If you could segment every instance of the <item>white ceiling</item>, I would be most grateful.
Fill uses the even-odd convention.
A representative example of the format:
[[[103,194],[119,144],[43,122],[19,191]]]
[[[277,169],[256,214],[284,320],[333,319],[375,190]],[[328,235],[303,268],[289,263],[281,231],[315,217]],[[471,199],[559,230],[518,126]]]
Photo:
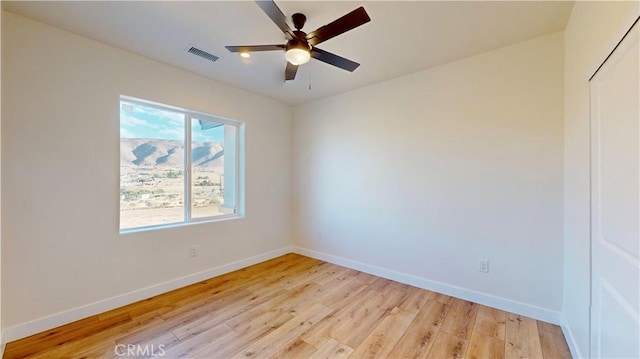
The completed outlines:
[[[293,105],[317,99],[436,66],[525,40],[563,30],[571,11],[573,1],[290,1],[277,1],[278,6],[288,17],[295,12],[303,12],[309,18],[303,30],[310,32],[363,5],[371,17],[371,22],[321,44],[320,48],[361,63],[357,70],[351,73],[312,59],[309,63],[300,67],[294,81],[284,82],[285,52],[257,52],[248,60],[226,51],[224,45],[284,44],[284,35],[253,1],[211,1],[189,2],[182,1],[54,2],[2,2],[3,9],[127,50]],[[220,57],[219,61],[212,63],[184,51],[190,44]]]

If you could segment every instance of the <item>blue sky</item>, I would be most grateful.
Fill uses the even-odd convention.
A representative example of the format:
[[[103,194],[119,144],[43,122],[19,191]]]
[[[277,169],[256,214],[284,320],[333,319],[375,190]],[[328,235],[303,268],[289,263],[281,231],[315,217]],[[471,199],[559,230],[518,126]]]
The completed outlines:
[[[150,138],[174,140],[184,140],[184,129],[185,117],[182,113],[159,109],[126,102],[121,102],[120,111],[120,138]],[[223,142],[224,136],[224,127],[222,126],[211,129],[201,130],[199,121],[192,118],[192,142]]]

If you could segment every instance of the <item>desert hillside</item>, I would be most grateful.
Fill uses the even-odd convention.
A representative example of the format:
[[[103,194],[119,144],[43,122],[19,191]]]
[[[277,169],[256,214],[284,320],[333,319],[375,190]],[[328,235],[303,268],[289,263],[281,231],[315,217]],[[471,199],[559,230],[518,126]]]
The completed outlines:
[[[135,167],[174,167],[182,165],[184,158],[184,145],[182,141],[157,139],[135,139],[121,138],[120,144],[121,164],[125,166],[129,165]],[[213,142],[193,142],[193,154],[192,165],[204,169],[222,169],[224,158],[224,148],[221,143]]]

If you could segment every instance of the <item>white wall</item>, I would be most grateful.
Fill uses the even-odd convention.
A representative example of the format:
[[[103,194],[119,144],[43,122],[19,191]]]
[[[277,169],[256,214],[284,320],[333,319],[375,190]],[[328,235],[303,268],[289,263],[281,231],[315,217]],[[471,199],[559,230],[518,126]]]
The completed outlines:
[[[564,35],[554,34],[295,108],[295,132],[291,132],[291,110],[285,105],[2,11],[2,57],[1,204],[0,250],[7,254],[1,264],[0,333],[61,312],[284,247],[290,242],[291,156],[294,152],[294,240],[304,248],[425,279],[424,283],[459,289],[483,299],[496,295],[498,303],[519,303],[534,314],[555,313],[562,307],[572,351],[577,356],[588,356],[589,246],[588,78],[640,12],[638,2],[577,2]],[[118,231],[118,95],[130,95],[247,121],[246,163],[247,219],[119,236]],[[476,272],[476,259],[489,258],[491,272],[487,275]],[[198,244],[201,256],[188,259],[187,247]],[[562,211],[564,139],[564,216]],[[562,230],[564,217],[564,268]]]
[[[589,79],[640,13],[640,8],[637,1],[604,1],[598,2],[578,1],[574,6],[571,16],[565,31],[565,113],[564,145],[565,167],[564,194],[565,278],[563,311],[567,329],[566,336],[575,357],[589,357],[590,259],[590,210],[589,107]]]
[[[2,264],[3,323],[7,337],[10,329],[14,337],[39,327],[28,322],[185,276],[288,247],[291,240],[291,161],[292,109],[278,102],[241,90],[9,13],[5,13],[2,35],[3,56],[2,101],[2,248],[5,255]],[[123,235],[118,232],[119,194],[119,94],[128,95],[246,121],[246,218],[235,220]],[[199,245],[199,256],[193,259],[188,256],[189,245]]]
[[[563,246],[562,242],[563,136],[563,35],[557,33],[298,107],[294,111],[294,185],[295,245],[365,267],[376,266],[397,279],[418,283],[481,302],[557,322],[562,301]],[[483,274],[476,271],[479,257],[490,260],[490,274]]]

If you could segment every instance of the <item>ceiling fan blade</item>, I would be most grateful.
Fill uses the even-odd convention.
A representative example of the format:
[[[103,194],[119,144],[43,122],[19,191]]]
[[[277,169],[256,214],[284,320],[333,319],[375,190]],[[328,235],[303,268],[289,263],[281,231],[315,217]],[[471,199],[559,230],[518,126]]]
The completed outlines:
[[[353,29],[370,21],[371,20],[364,7],[360,7],[332,22],[317,29],[307,35],[307,40],[310,45],[314,46],[334,37]]]
[[[225,46],[228,51],[233,52],[248,52],[269,51],[283,50],[287,47],[284,45],[248,45],[246,46]]]
[[[285,81],[294,80],[299,66],[298,65],[294,65],[287,61],[287,66],[285,72]]]
[[[291,37],[291,39],[295,38],[293,32],[287,23],[287,18],[284,14],[275,3],[274,1],[270,0],[263,1],[259,0],[256,0],[256,3],[279,28],[283,32]]]
[[[329,52],[316,48],[311,49],[311,57],[321,61],[348,71],[352,72],[361,65],[360,64]]]

